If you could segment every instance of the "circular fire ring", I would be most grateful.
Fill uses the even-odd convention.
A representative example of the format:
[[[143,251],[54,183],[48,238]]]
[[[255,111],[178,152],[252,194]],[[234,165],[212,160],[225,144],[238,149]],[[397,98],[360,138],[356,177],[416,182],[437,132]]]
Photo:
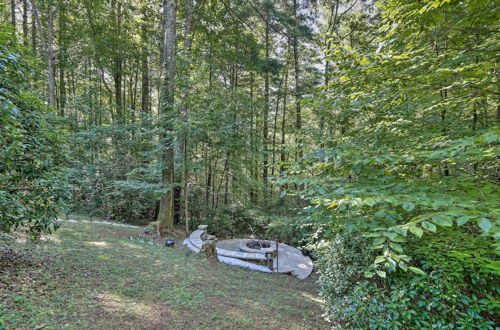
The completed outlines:
[[[266,240],[244,240],[239,246],[240,251],[251,253],[257,253],[264,254],[268,252],[274,252],[276,249],[276,245],[274,242]],[[258,247],[260,244],[262,247]]]

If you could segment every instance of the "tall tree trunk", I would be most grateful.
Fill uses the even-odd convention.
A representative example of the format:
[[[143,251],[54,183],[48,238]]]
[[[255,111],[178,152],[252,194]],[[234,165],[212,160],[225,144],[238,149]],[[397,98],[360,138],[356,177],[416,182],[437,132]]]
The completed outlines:
[[[31,6],[32,11],[31,26],[32,29],[31,34],[31,38],[32,54],[35,55],[37,54],[37,36],[36,17],[36,12],[34,3],[32,1]]]
[[[15,0],[11,0],[11,24],[14,28],[14,32],[16,29],[16,5]]]
[[[325,88],[329,88],[328,87],[330,80],[330,63],[329,59],[332,43],[332,39],[331,34],[337,31],[337,21],[339,5],[339,1],[335,1],[332,8],[331,7],[331,12],[325,35],[326,41],[325,60],[324,83]],[[320,118],[320,134],[323,134],[324,130],[325,122],[325,117],[324,113],[321,113]],[[321,143],[322,147],[324,145],[323,140]]]
[[[253,180],[257,181],[258,173],[258,168],[256,159],[255,154],[255,148],[257,141],[255,136],[255,132],[257,132],[257,116],[255,115],[254,94],[254,83],[255,83],[253,71],[250,71],[250,89],[251,111],[251,144],[250,148],[251,152],[250,175]],[[251,204],[257,204],[258,195],[256,190],[253,184],[249,192]]]
[[[282,90],[284,78],[284,76],[280,81],[277,93],[276,104],[275,112],[274,116],[273,125],[272,146],[272,170],[271,174],[273,177],[275,172],[276,152],[276,141],[277,129],[277,125],[279,110],[280,101]]]
[[[55,87],[55,69],[53,45],[54,34],[53,27],[53,22],[56,8],[49,4],[48,8],[47,23],[47,38],[46,40],[44,34],[41,30],[40,36],[46,52],[47,60],[47,67],[48,71],[47,80],[48,100],[48,104],[52,106],[56,106]],[[37,21],[39,28],[43,26],[41,22],[40,16],[35,4],[33,0],[32,3],[35,17]]]
[[[185,230],[188,234],[189,230],[190,217],[189,210],[189,137],[190,131],[189,127],[190,117],[190,107],[188,102],[183,102],[182,113],[185,127],[184,132],[183,151],[184,155],[183,164],[183,180],[184,202]],[[194,3],[194,0],[187,0],[186,9],[185,30],[183,50],[184,52],[184,60],[187,64],[187,74],[188,76],[186,80],[188,83],[190,73],[189,66],[191,58],[192,32],[192,19]],[[185,95],[189,93],[190,86],[186,86]]]
[[[123,62],[120,54],[116,54],[113,59],[114,65],[113,72],[115,100],[116,111],[118,116],[118,121],[122,122],[124,118],[123,115],[122,90],[122,84]],[[116,3],[115,1],[112,1],[113,18],[116,30],[116,35],[119,39],[121,35],[121,2]]]
[[[299,65],[298,42],[298,36],[294,33],[292,38],[293,54],[294,62],[295,84],[295,92],[296,120],[295,127],[296,133],[296,142],[298,150],[297,157],[301,157],[302,153],[301,148],[301,139],[300,137],[302,125],[301,110],[301,106],[300,102],[301,100],[300,77]],[[293,0],[293,16],[297,22],[298,16],[298,11],[297,0]]]
[[[66,96],[65,74],[66,60],[66,43],[65,39],[66,27],[66,22],[65,7],[63,0],[59,0],[59,51],[58,55],[59,59],[59,115],[63,118],[65,114]]]
[[[285,150],[286,128],[286,112],[287,108],[288,86],[288,66],[285,66],[285,73],[284,86],[283,91],[284,89],[283,102],[283,109],[281,127],[281,147],[280,162],[281,162],[280,169],[280,173],[284,172],[285,168],[286,155]]]
[[[141,27],[143,47],[142,54],[141,84],[141,102],[142,112],[149,114],[150,112],[149,93],[150,95],[149,76],[149,72],[148,53],[146,45],[149,42],[146,19],[147,21],[147,5],[144,5],[142,15],[143,23]]]
[[[27,0],[23,0],[22,5],[23,3],[23,11],[22,15],[23,21],[22,20],[23,38],[23,45],[27,47],[28,45],[28,37],[29,39],[28,30],[28,5]]]
[[[269,37],[270,33],[269,20],[269,15],[270,14],[266,13],[265,25],[265,45],[266,69],[264,78],[265,80],[265,101],[263,119],[263,178],[264,189],[267,189],[268,177],[268,163],[269,159],[268,150],[268,127],[270,98],[269,85],[269,54],[270,42]],[[263,195],[267,195],[266,190]]]
[[[162,117],[161,121],[162,127],[162,140],[165,149],[163,159],[162,182],[169,189],[162,198],[160,202],[160,207],[157,220],[157,231],[160,235],[168,231],[172,231],[174,223],[174,190],[172,186],[174,182],[174,148],[172,136],[173,127],[172,122],[170,117],[174,114],[174,92],[176,41],[176,5],[175,0],[164,0],[163,8],[164,22],[164,50],[163,63],[164,73],[161,97],[161,105]]]
[[[49,4],[48,13],[48,18],[47,25],[48,23],[47,31],[48,35],[47,42],[48,69],[48,99],[49,105],[54,106],[56,105],[55,86],[55,59],[53,47],[54,32],[53,21],[54,21],[55,9],[56,8]]]

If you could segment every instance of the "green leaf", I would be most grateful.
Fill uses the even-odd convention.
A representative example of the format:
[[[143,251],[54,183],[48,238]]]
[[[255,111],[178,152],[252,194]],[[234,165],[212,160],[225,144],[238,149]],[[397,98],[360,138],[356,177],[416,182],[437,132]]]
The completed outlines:
[[[399,235],[395,236],[397,237],[391,238],[390,237],[390,241],[395,242],[403,243],[406,242],[405,238]]]
[[[367,233],[369,234],[364,234],[363,237],[371,238],[380,237],[382,236],[382,233]]]
[[[408,236],[407,235],[408,228],[406,227],[395,227],[393,228],[395,232],[396,232],[404,237]]]
[[[484,266],[485,268],[490,269],[493,273],[498,274],[500,274],[500,261],[494,261]]]
[[[422,275],[426,275],[426,273],[420,269],[415,267],[408,267],[408,269],[415,273]]]
[[[372,278],[374,275],[374,273],[369,271],[365,271],[364,274],[365,277],[368,278]]]
[[[377,256],[374,262],[374,264],[378,264],[379,263],[384,262],[386,261],[386,257],[382,256]]]
[[[361,61],[360,62],[361,65],[367,65],[371,63],[366,57],[363,57]]]
[[[365,200],[364,199],[364,203],[369,206],[373,206],[377,203],[376,202],[374,199],[370,198]]]
[[[410,202],[404,202],[402,205],[403,209],[404,209],[409,212],[410,211],[414,209],[415,205],[414,203]]]
[[[389,246],[392,248],[397,251],[401,253],[403,252],[403,249],[400,244],[392,242],[391,243],[390,241]]]
[[[380,277],[385,278],[386,278],[386,272],[384,271],[378,271],[376,272]]]
[[[489,232],[492,226],[491,222],[486,218],[480,218],[482,219],[478,220],[479,224],[479,227],[485,232]]]
[[[395,238],[396,236],[397,238],[397,234],[396,233],[388,232],[384,232],[383,235],[391,239]]]
[[[423,230],[422,229],[415,226],[410,226],[409,229],[411,233],[420,238],[421,238],[423,234]]]
[[[432,223],[427,221],[423,221],[422,223],[422,227],[427,230],[432,232],[436,232],[436,226]]]
[[[465,217],[461,217],[456,220],[457,221],[457,225],[460,226],[461,226],[467,223],[470,219],[470,217],[464,216]]]
[[[442,216],[438,216],[433,218],[432,217],[432,222],[440,226],[451,227],[453,224],[453,222],[450,218]]]
[[[376,246],[384,243],[385,242],[385,238],[381,237],[379,238],[374,239],[373,244],[372,242],[372,246]]]

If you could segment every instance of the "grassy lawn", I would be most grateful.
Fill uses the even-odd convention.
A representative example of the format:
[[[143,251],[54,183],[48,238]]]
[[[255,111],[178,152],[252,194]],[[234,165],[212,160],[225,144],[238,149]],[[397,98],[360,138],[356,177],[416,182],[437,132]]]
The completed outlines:
[[[75,223],[64,223],[58,231],[35,246],[19,237],[0,236],[0,328],[15,329],[162,329],[233,328],[315,329],[329,327],[321,319],[320,303],[314,277],[303,281],[288,275],[277,275],[255,272],[212,261],[201,255],[187,254],[178,237],[175,248],[147,244],[129,237],[141,234],[140,230],[93,224]],[[14,250],[5,248],[8,243]]]

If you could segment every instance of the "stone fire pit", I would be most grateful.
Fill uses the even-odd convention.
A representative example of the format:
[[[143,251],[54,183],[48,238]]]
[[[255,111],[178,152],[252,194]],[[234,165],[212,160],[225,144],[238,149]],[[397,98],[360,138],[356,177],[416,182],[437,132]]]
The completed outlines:
[[[268,240],[242,239],[230,239],[216,242],[216,249],[218,260],[229,264],[270,273],[274,272],[285,273],[290,273],[300,279],[305,279],[311,274],[313,267],[312,260],[308,257],[303,255],[301,251],[291,246],[281,243],[278,244],[278,249],[276,249],[276,243]],[[197,253],[201,250],[203,246],[216,237],[206,234],[207,225],[200,225],[183,243],[193,251]],[[272,269],[257,262],[268,261],[266,254],[272,253]]]

